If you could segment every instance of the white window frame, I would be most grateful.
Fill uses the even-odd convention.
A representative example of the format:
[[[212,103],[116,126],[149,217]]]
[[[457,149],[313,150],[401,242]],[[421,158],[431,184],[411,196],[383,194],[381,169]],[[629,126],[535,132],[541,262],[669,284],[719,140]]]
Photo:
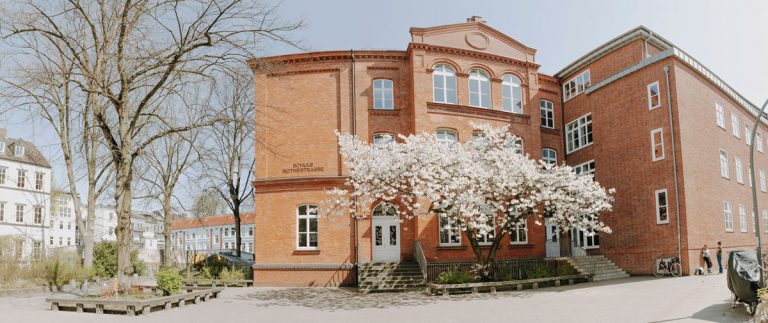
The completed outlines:
[[[740,232],[744,233],[748,232],[746,216],[746,208],[745,206],[740,204],[739,207],[739,214]]]
[[[520,78],[512,74],[506,74],[502,76],[502,110],[518,114],[523,114],[524,109],[523,105],[522,84]]]
[[[7,167],[0,167],[0,185],[1,185],[5,184],[7,177]]]
[[[591,83],[590,78],[590,70],[588,69],[583,72],[575,76],[563,84],[562,88],[564,101],[567,101],[581,93],[585,91],[589,87]]]
[[[725,129],[726,129],[725,122],[724,118],[725,118],[723,106],[716,102],[715,104],[716,114],[716,123],[720,128]]]
[[[746,125],[744,126],[745,138],[745,142],[748,146],[751,145],[752,138],[751,133],[751,131],[748,125]]]
[[[507,149],[514,149],[516,153],[523,154],[524,154],[524,140],[520,137],[516,137],[516,140],[512,140],[512,137],[507,137],[505,140],[504,144],[504,148]]]
[[[736,179],[737,183],[742,184],[744,184],[743,166],[743,162],[741,158],[735,155],[734,159],[736,172]]]
[[[25,148],[21,143],[17,143],[13,146],[15,147],[14,151],[14,155],[19,157],[24,156],[25,152]]]
[[[469,106],[490,109],[491,107],[491,83],[489,74],[485,71],[480,69],[472,69],[469,74],[468,81]],[[473,91],[472,88],[473,84],[477,84],[477,91]],[[473,98],[477,98],[477,103],[473,105]],[[485,94],[484,84],[487,90]]]
[[[382,132],[374,133],[374,134],[372,138],[372,142],[374,146],[378,145],[382,145],[394,142],[394,135],[390,133]]]
[[[527,221],[522,223],[517,224],[513,224],[509,232],[509,241],[510,245],[524,245],[528,244],[528,230]],[[524,232],[524,239],[520,239],[520,232]]]
[[[719,151],[720,165],[720,173],[723,178],[730,179],[729,171],[729,164],[727,152],[724,150],[720,149]]]
[[[660,107],[661,105],[659,82],[657,81],[647,85],[647,91],[648,105],[649,111]],[[652,104],[654,96],[656,98],[656,105]],[[654,86],[656,90],[655,96],[653,93],[652,88],[654,88]]]
[[[556,128],[555,127],[554,118],[554,102],[547,100],[540,100],[540,117],[541,127],[552,129]]]
[[[755,136],[756,147],[759,153],[764,153],[764,144],[762,140],[762,136],[760,132],[757,132]]]
[[[449,217],[444,217],[437,215],[438,219],[438,238],[439,246],[444,247],[460,246],[462,238],[460,228],[454,224],[452,219]],[[445,230],[447,233],[447,241],[443,242],[443,236],[442,234]],[[456,238],[457,242],[452,242],[452,238]]]
[[[542,148],[542,159],[541,157],[542,162],[554,165],[558,165],[557,156],[557,152],[555,149],[549,148]]]
[[[656,216],[657,224],[668,224],[670,216],[669,207],[669,197],[667,189],[661,189],[655,191],[656,211]],[[664,208],[664,212],[666,212],[666,220],[661,220],[661,208]],[[663,205],[660,204],[660,194],[663,193],[664,195],[665,204]]]
[[[436,140],[438,144],[444,144],[450,146],[454,146],[458,141],[458,134],[455,130],[449,129],[441,128],[436,130]],[[448,135],[448,134],[452,134],[453,138],[451,141]]]
[[[588,113],[566,124],[566,152],[569,154],[580,150],[593,144],[592,118],[591,113]]]
[[[16,204],[15,222],[18,223],[24,223],[24,204]],[[22,218],[21,219],[21,220],[18,219]]]
[[[652,161],[659,161],[665,159],[664,143],[663,136],[663,128],[656,128],[658,129],[651,130],[650,134],[651,138],[651,143]],[[660,146],[660,155],[656,155],[656,148]],[[656,141],[655,134],[659,133],[659,142]]]
[[[766,192],[768,188],[767,186],[766,179],[766,173],[764,169],[760,169],[759,171],[760,181],[760,187],[762,192]]]
[[[734,227],[733,210],[732,205],[730,201],[724,201],[723,206],[724,217],[725,223],[725,231],[728,232],[734,232]]]
[[[741,137],[740,132],[741,130],[739,118],[736,114],[735,112],[731,111],[731,115],[732,131],[733,136],[740,139]]]
[[[319,217],[317,213],[317,205],[311,204],[303,204],[296,207],[296,216],[297,220],[296,225],[296,246],[297,250],[319,250]],[[317,246],[311,246],[311,234],[314,233],[311,230],[311,221],[316,221],[316,227],[318,231],[314,232],[317,236]],[[306,219],[306,232],[301,232],[300,223],[302,219]],[[301,246],[299,237],[303,234],[306,235],[306,246]],[[306,214],[301,214],[300,209],[305,206]]]
[[[6,145],[4,141],[0,141],[0,154],[4,154],[5,153],[5,149]]]
[[[768,232],[768,209],[764,209],[763,212],[764,228],[764,232]]]
[[[490,221],[487,222],[493,222],[493,224],[488,224],[493,226],[493,230],[488,232],[484,235],[480,235],[478,232],[477,237],[478,245],[483,246],[488,246],[492,245],[494,239],[496,234],[495,217],[491,217]]]
[[[583,175],[589,174],[593,176],[594,176],[596,167],[595,166],[595,160],[591,160],[586,162],[576,165],[572,167],[574,172],[578,175],[585,174]]]
[[[17,172],[17,187],[20,188],[25,188],[26,186],[26,173],[27,171],[22,169],[18,169]]]
[[[394,84],[393,80],[389,79],[380,79],[375,79],[372,81],[373,95],[373,109],[390,110],[394,110],[395,107],[394,102]],[[389,87],[386,86],[388,83]]]
[[[433,69],[433,100],[438,103],[457,104],[457,83],[456,70],[451,66],[447,64],[436,64]],[[436,93],[442,92],[443,100],[437,100]],[[448,84],[452,84],[453,88],[449,90]],[[453,96],[453,100],[449,100],[451,92]],[[438,84],[438,79],[439,77],[439,81],[443,84]]]

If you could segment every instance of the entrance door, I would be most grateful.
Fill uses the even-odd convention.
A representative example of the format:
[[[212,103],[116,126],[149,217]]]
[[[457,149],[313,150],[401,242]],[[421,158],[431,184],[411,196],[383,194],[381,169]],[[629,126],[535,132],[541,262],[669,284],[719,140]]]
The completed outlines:
[[[546,257],[560,257],[560,251],[559,232],[557,224],[549,219],[545,219],[546,237]]]
[[[585,241],[585,232],[577,229],[571,229],[571,236],[572,256],[586,256]]]
[[[383,203],[377,206],[373,211],[372,222],[372,237],[373,241],[372,256],[374,262],[400,262],[400,221],[394,209]]]

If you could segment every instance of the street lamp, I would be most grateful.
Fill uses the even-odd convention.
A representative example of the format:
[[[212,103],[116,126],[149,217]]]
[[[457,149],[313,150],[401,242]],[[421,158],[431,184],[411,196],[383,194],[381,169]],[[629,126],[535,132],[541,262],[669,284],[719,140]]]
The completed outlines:
[[[756,132],[761,119],[768,104],[768,100],[766,100],[756,118],[751,132],[750,145],[750,169],[752,184],[753,214],[755,227],[754,230],[756,238],[756,253],[759,265],[760,281],[759,286],[764,287],[765,285],[763,266],[761,248],[761,240],[759,226],[759,215],[757,203],[757,186],[755,174],[754,148],[755,144]]]

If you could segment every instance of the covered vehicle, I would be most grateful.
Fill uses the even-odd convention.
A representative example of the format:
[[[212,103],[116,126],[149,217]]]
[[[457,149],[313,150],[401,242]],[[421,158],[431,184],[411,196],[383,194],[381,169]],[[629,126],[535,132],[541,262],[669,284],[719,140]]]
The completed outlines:
[[[758,262],[755,250],[737,250],[729,253],[728,261],[727,280],[727,286],[735,296],[734,303],[739,302],[743,303],[747,305],[749,314],[754,314],[755,309],[759,301],[758,294],[760,276]]]

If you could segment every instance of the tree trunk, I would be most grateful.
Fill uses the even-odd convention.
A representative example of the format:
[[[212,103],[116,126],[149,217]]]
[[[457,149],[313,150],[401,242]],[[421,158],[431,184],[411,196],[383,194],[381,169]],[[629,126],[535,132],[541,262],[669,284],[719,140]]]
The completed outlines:
[[[172,243],[170,234],[170,230],[172,219],[171,205],[170,204],[171,194],[167,189],[163,195],[163,199],[162,203],[164,224],[163,229],[164,238],[163,261],[163,266],[167,267],[171,267],[173,265],[172,250]]]
[[[132,171],[131,162],[125,157],[121,157],[120,162],[116,167],[116,187],[115,196],[118,221],[116,230],[118,253],[118,272],[117,270],[118,280],[123,290],[129,286],[124,286],[126,276],[133,274],[133,268],[130,260],[132,237],[131,221],[132,201],[132,194],[131,190],[132,178]]]
[[[87,202],[86,209],[87,207],[87,226],[85,229],[82,240],[83,246],[83,260],[84,266],[88,268],[92,266],[93,262],[94,239],[95,219],[96,197],[96,183],[89,183]]]
[[[232,213],[234,213],[235,221],[235,227],[236,243],[235,241],[236,247],[235,245],[236,256],[239,257],[241,256],[241,221],[240,212],[239,208],[235,208],[237,209]]]

